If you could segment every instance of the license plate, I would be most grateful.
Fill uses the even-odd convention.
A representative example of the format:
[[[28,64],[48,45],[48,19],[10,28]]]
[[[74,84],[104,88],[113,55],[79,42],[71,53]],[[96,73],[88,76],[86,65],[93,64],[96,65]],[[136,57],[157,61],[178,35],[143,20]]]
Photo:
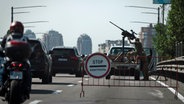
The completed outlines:
[[[58,58],[58,61],[68,61],[68,59],[64,58]]]
[[[22,72],[12,71],[10,73],[10,79],[22,79],[23,77],[23,73]]]

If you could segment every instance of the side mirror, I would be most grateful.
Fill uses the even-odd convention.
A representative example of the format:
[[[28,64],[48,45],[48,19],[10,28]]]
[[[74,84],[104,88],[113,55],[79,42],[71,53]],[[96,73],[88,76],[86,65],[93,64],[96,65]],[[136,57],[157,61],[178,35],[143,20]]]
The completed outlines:
[[[86,56],[83,54],[82,53],[81,58],[84,58]]]
[[[54,52],[51,50],[50,49],[48,53],[51,54]]]
[[[107,55],[107,53],[104,53],[104,55]]]

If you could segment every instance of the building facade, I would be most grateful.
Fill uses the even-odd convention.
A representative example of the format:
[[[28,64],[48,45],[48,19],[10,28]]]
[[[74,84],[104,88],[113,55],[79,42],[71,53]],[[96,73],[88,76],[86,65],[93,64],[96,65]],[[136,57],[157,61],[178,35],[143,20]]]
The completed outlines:
[[[77,48],[80,55],[88,55],[92,53],[92,41],[90,37],[86,34],[81,34],[77,41]]]
[[[56,31],[52,30],[48,31],[50,32],[44,34],[42,39],[40,40],[44,40],[43,41],[45,44],[48,50],[51,50],[53,47],[58,46],[64,46],[63,38],[62,34]]]
[[[24,36],[27,36],[25,37],[36,39],[36,37],[35,33],[28,29],[27,31],[26,29],[26,33],[25,31]]]
[[[143,47],[152,48],[153,48],[153,43],[152,45],[153,41],[153,37],[155,36],[156,32],[156,31],[152,25],[151,23],[148,27],[141,27],[141,31],[139,35],[140,35],[140,39],[143,45]]]

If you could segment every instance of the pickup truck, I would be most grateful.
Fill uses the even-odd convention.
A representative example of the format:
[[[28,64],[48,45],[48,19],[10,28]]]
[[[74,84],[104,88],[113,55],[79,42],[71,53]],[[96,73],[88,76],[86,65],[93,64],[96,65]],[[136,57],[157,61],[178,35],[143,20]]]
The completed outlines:
[[[140,70],[144,67],[143,62],[140,61],[142,60],[138,60],[136,63],[133,57],[134,56],[129,56],[127,53],[131,51],[134,51],[134,48],[130,46],[124,46],[124,48],[121,47],[123,46],[114,46],[112,47],[111,47],[107,54],[107,56],[111,61],[111,69],[110,73],[106,76],[106,79],[110,79],[111,75],[122,76],[134,76],[135,81],[136,80],[140,80]],[[155,71],[156,69],[156,65],[157,61],[156,57],[156,53],[154,49],[155,48],[148,48],[144,47],[144,50],[146,57],[145,56],[146,62],[146,68],[148,68],[148,75],[151,71]],[[124,49],[124,53],[122,55],[122,53]]]
[[[111,69],[110,73],[106,76],[106,79],[110,79],[111,75],[124,76],[134,76],[135,81],[140,79],[140,63],[135,63],[135,61],[133,57],[134,56],[129,56],[129,58],[128,60],[127,56],[128,58],[127,53],[131,51],[134,51],[134,48],[129,46],[124,46],[124,49],[122,47],[118,46],[115,46],[111,47],[107,54],[107,56],[111,61]],[[122,55],[123,49],[124,51],[124,52]]]

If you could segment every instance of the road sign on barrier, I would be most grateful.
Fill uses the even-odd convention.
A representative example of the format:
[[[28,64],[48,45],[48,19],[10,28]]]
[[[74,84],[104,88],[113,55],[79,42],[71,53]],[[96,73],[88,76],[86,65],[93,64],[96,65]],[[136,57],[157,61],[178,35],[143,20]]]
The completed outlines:
[[[90,76],[94,78],[102,78],[106,76],[107,76],[110,71],[111,67],[110,66],[110,62],[109,58],[105,55],[101,53],[93,53],[95,54],[91,54],[86,60],[85,63],[85,67],[86,73]]]

